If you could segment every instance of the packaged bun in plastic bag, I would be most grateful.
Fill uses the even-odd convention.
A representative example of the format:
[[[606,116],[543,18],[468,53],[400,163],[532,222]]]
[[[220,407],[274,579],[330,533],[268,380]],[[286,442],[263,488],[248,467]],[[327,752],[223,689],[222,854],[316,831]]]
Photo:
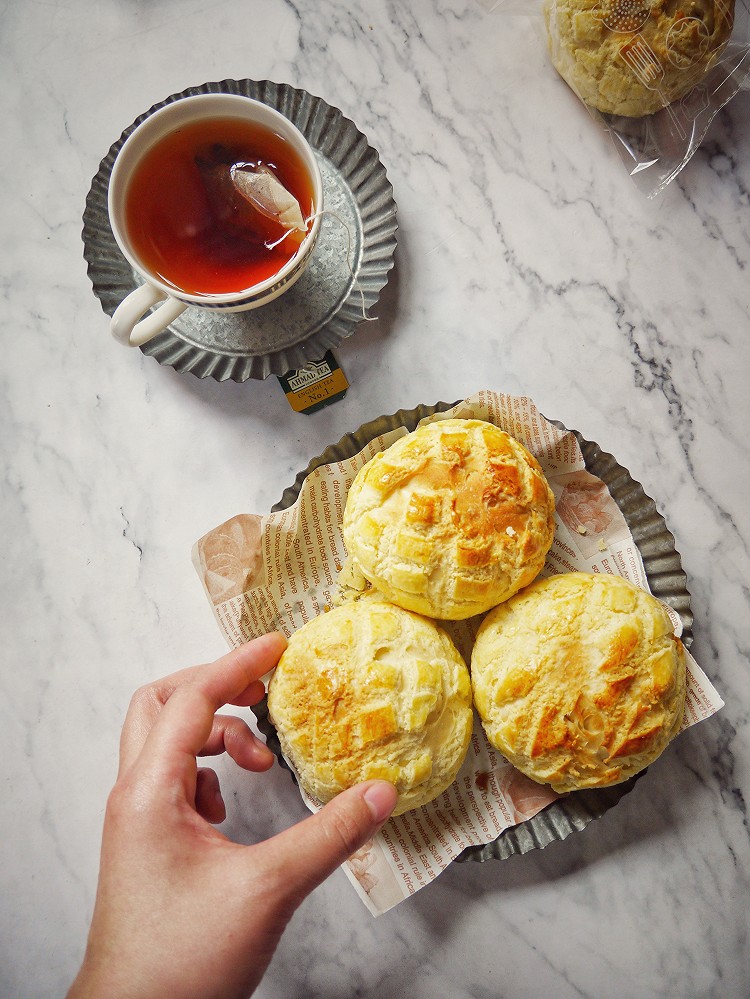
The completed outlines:
[[[530,0],[527,13],[542,10],[551,60],[555,69],[612,137],[623,160],[639,187],[649,196],[657,195],[682,170],[702,141],[714,116],[739,90],[750,86],[750,0],[542,0],[539,5]],[[517,13],[511,2],[500,0],[495,9],[500,12]]]

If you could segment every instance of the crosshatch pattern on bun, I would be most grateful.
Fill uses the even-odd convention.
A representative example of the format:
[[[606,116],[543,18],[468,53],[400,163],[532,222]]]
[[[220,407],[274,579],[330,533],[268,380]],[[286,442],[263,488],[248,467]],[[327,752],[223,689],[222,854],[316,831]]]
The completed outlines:
[[[544,7],[552,63],[560,75],[587,105],[605,113],[634,117],[649,115],[688,94],[718,60],[732,32],[735,0],[545,0]]]
[[[407,609],[436,619],[457,620],[483,613],[531,582],[540,572],[554,536],[554,496],[537,461],[519,442],[492,424],[479,420],[446,419],[425,424],[376,456],[359,471],[349,491],[343,521],[343,533],[352,569],[357,570],[389,600]]]
[[[539,580],[487,615],[478,632],[471,663],[474,700],[489,740],[520,772],[561,792],[621,783],[652,763],[662,752],[679,729],[683,717],[686,681],[684,649],[662,604],[650,594],[619,576],[572,573]]]
[[[313,619],[292,635],[269,684],[268,706],[284,755],[290,760],[305,791],[324,803],[346,788],[367,779],[380,778],[394,783],[399,795],[395,815],[427,803],[451,785],[465,757],[471,736],[473,719],[470,678],[466,665],[447,634],[433,622],[370,594],[347,603]]]

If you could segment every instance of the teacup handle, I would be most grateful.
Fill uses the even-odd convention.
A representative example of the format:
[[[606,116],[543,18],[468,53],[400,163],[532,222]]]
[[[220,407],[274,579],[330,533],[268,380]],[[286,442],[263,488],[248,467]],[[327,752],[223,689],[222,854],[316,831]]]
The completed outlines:
[[[145,283],[129,294],[117,308],[111,319],[111,333],[117,341],[126,346],[137,347],[147,342],[165,330],[187,308],[187,304],[175,298],[168,296],[151,284]],[[160,302],[164,303],[149,316],[142,318],[148,310]]]

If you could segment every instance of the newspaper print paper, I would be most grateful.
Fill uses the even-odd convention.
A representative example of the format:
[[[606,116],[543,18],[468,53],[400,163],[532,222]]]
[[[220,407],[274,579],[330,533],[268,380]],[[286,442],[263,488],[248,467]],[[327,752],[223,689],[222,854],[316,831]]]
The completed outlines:
[[[238,515],[205,536],[194,547],[193,559],[223,633],[232,647],[275,629],[288,635],[338,602],[337,576],[347,559],[341,529],[346,494],[360,466],[408,431],[402,428],[376,438],[352,459],[318,467],[307,478],[293,507],[267,516]],[[404,900],[438,876],[467,846],[488,844],[507,828],[529,818],[556,799],[556,793],[520,775],[487,741],[477,717],[467,758],[453,785],[433,802],[390,820],[376,837],[343,868],[367,908],[376,916]],[[528,398],[481,392],[429,421],[453,417],[485,419],[520,440],[538,459],[554,492],[557,508],[555,538],[542,575],[578,571],[619,574],[648,589],[643,563],[625,520],[603,482],[588,473],[575,436],[548,423]],[[683,729],[710,716],[724,704],[693,658],[688,653],[688,689]],[[478,619],[465,622],[441,622],[468,662]],[[302,794],[311,811],[321,806]],[[678,634],[680,618],[670,610]]]

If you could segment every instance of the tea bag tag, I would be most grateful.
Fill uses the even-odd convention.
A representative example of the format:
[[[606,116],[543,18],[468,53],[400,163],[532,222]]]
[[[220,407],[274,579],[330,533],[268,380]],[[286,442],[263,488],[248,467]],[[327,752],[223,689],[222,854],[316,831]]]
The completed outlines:
[[[299,413],[310,414],[344,398],[349,387],[348,381],[332,351],[327,351],[321,360],[314,361],[299,369],[293,369],[277,377],[292,409]]]
[[[297,230],[304,234],[307,230],[299,202],[281,183],[271,170],[262,165],[256,169],[239,163],[232,165],[230,171],[232,182],[238,193],[248,201],[265,217],[277,222],[285,229],[292,231]]]

